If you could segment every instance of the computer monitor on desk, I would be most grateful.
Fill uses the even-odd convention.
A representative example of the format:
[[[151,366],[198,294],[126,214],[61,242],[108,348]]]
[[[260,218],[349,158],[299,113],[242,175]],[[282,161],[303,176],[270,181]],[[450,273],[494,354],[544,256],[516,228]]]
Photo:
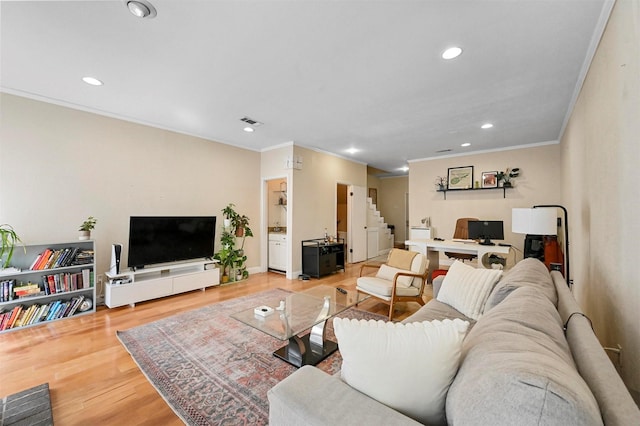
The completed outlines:
[[[496,245],[491,241],[492,239],[499,240],[503,240],[504,238],[503,221],[496,221],[481,220],[477,221],[468,221],[468,235],[470,239],[479,240],[481,245]]]

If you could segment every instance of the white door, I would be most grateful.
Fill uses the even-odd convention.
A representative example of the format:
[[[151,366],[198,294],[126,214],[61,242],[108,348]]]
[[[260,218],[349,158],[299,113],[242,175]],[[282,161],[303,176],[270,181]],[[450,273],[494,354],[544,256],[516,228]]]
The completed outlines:
[[[366,260],[367,252],[367,226],[366,188],[352,185],[349,188],[349,194],[347,202],[348,218],[348,245],[349,249],[348,258],[348,263],[354,263]]]

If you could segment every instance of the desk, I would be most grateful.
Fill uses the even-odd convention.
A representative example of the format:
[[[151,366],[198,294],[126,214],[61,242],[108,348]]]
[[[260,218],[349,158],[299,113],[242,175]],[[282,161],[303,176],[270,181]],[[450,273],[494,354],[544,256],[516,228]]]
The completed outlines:
[[[433,270],[439,269],[439,252],[453,252],[475,254],[478,258],[478,266],[484,268],[482,260],[483,256],[488,253],[508,254],[511,247],[495,245],[482,245],[475,243],[458,242],[449,240],[442,241],[438,241],[430,239],[414,239],[405,241],[405,245],[411,250],[419,252],[426,255],[429,260],[429,281]]]

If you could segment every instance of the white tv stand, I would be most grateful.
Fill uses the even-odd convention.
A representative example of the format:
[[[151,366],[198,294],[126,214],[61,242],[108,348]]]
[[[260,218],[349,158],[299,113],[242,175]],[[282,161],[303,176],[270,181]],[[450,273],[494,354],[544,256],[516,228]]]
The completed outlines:
[[[110,308],[128,305],[133,307],[136,303],[199,289],[204,291],[207,286],[220,285],[219,268],[215,267],[216,260],[202,260],[190,262],[170,264],[123,272],[115,275],[109,273],[105,273],[109,281],[105,287],[105,304]]]

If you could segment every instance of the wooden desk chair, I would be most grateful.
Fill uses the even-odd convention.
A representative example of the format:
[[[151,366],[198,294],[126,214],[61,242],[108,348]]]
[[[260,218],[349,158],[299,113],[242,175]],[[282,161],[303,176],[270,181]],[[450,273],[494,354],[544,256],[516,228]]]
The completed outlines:
[[[389,304],[389,319],[391,322],[394,312],[394,303],[401,301],[414,301],[424,306],[423,294],[428,274],[428,259],[420,253],[394,248],[390,253],[386,263],[366,263],[361,266],[360,273],[356,286],[357,291],[371,295]],[[375,276],[363,275],[365,270],[369,270],[377,267],[378,271]]]
[[[460,218],[456,221],[456,225],[453,237],[455,239],[468,239],[468,221],[477,221],[480,219],[474,218]],[[470,260],[476,259],[478,255],[466,253],[448,252],[444,253],[450,258],[456,259],[461,261]]]

